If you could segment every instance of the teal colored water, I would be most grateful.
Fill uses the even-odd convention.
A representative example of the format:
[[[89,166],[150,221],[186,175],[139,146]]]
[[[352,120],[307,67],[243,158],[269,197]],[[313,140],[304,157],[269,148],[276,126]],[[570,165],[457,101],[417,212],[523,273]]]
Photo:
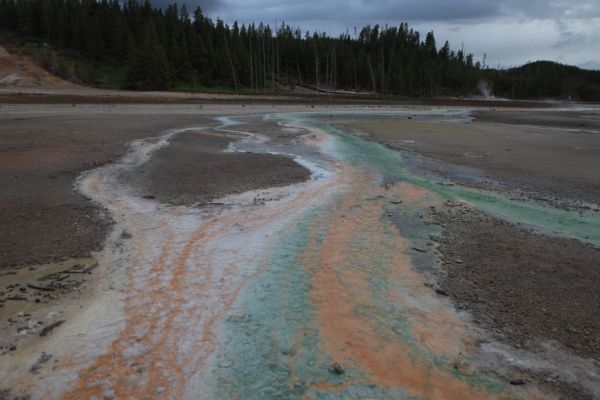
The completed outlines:
[[[319,323],[314,304],[310,296],[312,274],[303,265],[305,257],[317,257],[325,231],[330,224],[329,207],[315,207],[303,215],[300,223],[287,231],[274,245],[269,258],[263,261],[264,269],[242,291],[232,311],[221,327],[220,340],[224,344],[222,352],[218,355],[213,373],[218,384],[215,388],[214,398],[261,399],[298,399],[306,397],[320,399],[379,398],[413,399],[401,389],[391,390],[360,382],[365,378],[363,371],[353,369],[347,366],[343,376],[332,372],[331,367],[335,360],[330,355],[319,350]],[[333,387],[354,380],[359,381],[341,390],[320,390],[318,386],[325,385]]]
[[[218,386],[217,398],[240,398],[251,399],[274,398],[299,398],[306,390],[309,370],[320,369],[327,371],[328,361],[316,352],[319,335],[314,308],[308,297],[311,276],[302,266],[299,259],[307,244],[309,233],[309,223],[315,215],[327,212],[318,208],[305,215],[301,222],[283,236],[272,250],[270,258],[263,261],[264,269],[242,292],[231,315],[224,324],[222,337],[227,345],[218,359],[217,379],[226,383]]]
[[[336,359],[323,348],[323,326],[313,288],[316,270],[322,266],[326,242],[341,215],[351,219],[355,210],[361,228],[353,230],[348,246],[338,249],[344,256],[333,255],[336,265],[328,267],[338,271],[366,277],[368,295],[360,302],[351,299],[354,319],[367,325],[387,343],[400,343],[406,356],[429,371],[441,371],[472,390],[486,395],[513,398],[503,383],[487,376],[466,374],[452,367],[452,358],[444,353],[439,354],[423,346],[414,335],[414,312],[421,307],[427,313],[427,306],[419,294],[392,274],[395,242],[394,227],[387,222],[392,212],[403,214],[402,236],[410,241],[410,246],[424,246],[430,235],[439,233],[437,227],[425,226],[417,215],[430,204],[392,205],[388,199],[381,201],[380,218],[362,218],[354,207],[362,208],[360,201],[348,208],[335,200],[309,209],[273,241],[268,257],[260,262],[259,271],[241,291],[228,317],[219,325],[220,352],[217,356],[212,373],[214,377],[214,398],[275,399],[290,398],[342,399],[351,398],[416,399],[399,386],[393,389],[373,383],[368,372],[353,365],[344,364],[344,374],[335,374],[331,368]],[[507,219],[531,225],[542,231],[600,244],[600,221],[596,218],[526,202],[514,201],[499,194],[456,186],[446,186],[411,173],[401,153],[342,131],[305,115],[287,115],[282,119],[320,127],[335,139],[331,150],[334,156],[357,167],[359,171],[374,171],[385,180],[403,181],[424,188],[442,198],[466,202],[479,209]],[[411,292],[403,294],[414,303],[399,302],[388,294],[398,288]],[[381,182],[374,182],[365,187],[375,190]],[[407,252],[414,260],[423,254],[412,254],[409,246]],[[359,290],[349,283],[348,292]],[[427,386],[436,387],[436,382],[423,382]],[[369,193],[364,193],[365,202],[369,200]],[[353,344],[341,343],[350,349]],[[360,173],[354,178],[361,179]]]
[[[531,201],[522,201],[512,200],[500,194],[459,186],[451,186],[441,185],[439,181],[429,180],[410,173],[401,153],[374,142],[363,139],[355,135],[349,134],[324,122],[313,119],[308,115],[289,116],[306,124],[319,127],[339,139],[340,147],[338,156],[343,160],[352,164],[365,166],[378,169],[384,176],[416,185],[427,189],[447,199],[465,202],[483,211],[511,221],[528,225],[548,234],[552,234],[600,245],[600,218],[594,215],[575,212],[537,204]]]

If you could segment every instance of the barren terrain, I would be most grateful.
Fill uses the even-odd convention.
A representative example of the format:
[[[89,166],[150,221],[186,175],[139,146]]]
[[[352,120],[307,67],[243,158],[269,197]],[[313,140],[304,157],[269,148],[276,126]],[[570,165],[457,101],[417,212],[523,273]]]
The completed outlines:
[[[451,175],[452,171],[445,164],[474,168],[480,172],[478,178],[499,183],[512,188],[559,198],[596,203],[600,196],[600,114],[596,111],[540,111],[518,112],[502,110],[498,111],[475,111],[476,122],[471,122],[460,114],[442,121],[426,116],[409,116],[402,119],[396,118],[364,119],[352,124],[354,128],[367,133],[375,139],[391,147],[415,152],[442,163],[438,169],[441,174]]]
[[[208,133],[199,131],[187,133],[173,139],[170,146],[158,151],[152,159],[138,169],[132,171],[123,177],[141,192],[142,196],[153,197],[164,203],[192,205],[198,203],[207,203],[230,194],[246,192],[255,189],[288,185],[308,179],[310,172],[289,158],[274,155],[239,152],[228,152],[227,148],[230,143],[244,139],[244,136],[223,132],[212,132]]]
[[[0,110],[0,180],[2,184],[0,284],[1,398],[66,398],[307,398],[332,397],[481,399],[496,398],[594,398],[600,395],[598,296],[600,254],[598,109],[522,110],[387,106],[374,107],[250,104],[230,105],[74,105],[58,104],[4,104]]]
[[[518,348],[541,351],[548,342],[556,343],[585,358],[600,360],[598,326],[594,326],[600,307],[597,288],[600,283],[600,247],[571,240],[532,232],[531,227],[518,220],[507,221],[466,208],[454,205],[443,210],[434,210],[433,219],[443,227],[439,250],[442,256],[442,266],[438,278],[446,293],[460,306],[470,311],[478,323],[494,333],[497,339]],[[355,117],[356,121],[343,123],[351,130],[404,152],[408,156],[416,153],[426,158],[418,157],[415,163],[422,172],[432,173],[456,183],[495,191],[524,199],[533,199],[543,204],[576,209],[581,211],[598,210],[600,172],[600,114],[597,110],[577,111],[533,111],[479,110],[470,114],[476,117],[474,123],[463,114],[444,120],[432,116],[386,117]],[[551,382],[565,398],[590,398],[591,393],[542,374],[531,379]]]
[[[110,221],[110,216],[103,216],[100,210],[73,189],[75,179],[84,171],[99,167],[116,159],[124,154],[130,141],[155,135],[176,124],[185,124],[202,121],[202,118],[191,116],[147,115],[113,115],[107,114],[60,116],[4,116],[0,125],[0,183],[4,189],[0,195],[3,206],[0,211],[0,267],[16,266],[34,263],[42,263],[70,257],[88,257],[91,250],[98,249],[107,232],[106,228]]]

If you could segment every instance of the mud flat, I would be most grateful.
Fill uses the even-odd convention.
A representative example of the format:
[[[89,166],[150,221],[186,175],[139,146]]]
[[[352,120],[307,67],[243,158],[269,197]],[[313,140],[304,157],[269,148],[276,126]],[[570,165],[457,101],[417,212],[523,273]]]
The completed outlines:
[[[56,315],[6,302],[6,317],[15,322],[3,332],[37,339],[1,355],[0,393],[6,398],[207,398],[367,398],[488,399],[595,398],[600,392],[596,324],[595,269],[600,241],[600,219],[595,210],[583,208],[588,202],[562,208],[526,196],[530,187],[525,180],[506,181],[486,176],[476,166],[458,164],[398,145],[415,139],[382,141],[367,128],[406,122],[413,133],[421,126],[447,125],[457,130],[470,125],[469,109],[396,108],[226,107],[171,106],[160,112],[204,119],[131,142],[124,156],[80,176],[76,188],[109,214],[114,222],[100,251],[74,265],[52,266],[50,284],[35,283],[38,291],[78,283],[69,276],[92,269],[87,298],[65,298],[66,308]],[[487,146],[471,132],[460,144],[468,154]],[[38,116],[67,115],[75,111],[52,106],[33,110]],[[12,281],[38,279],[38,272],[21,269]],[[148,116],[161,107],[142,106],[137,111]],[[453,130],[442,132],[431,141],[444,140]],[[520,164],[507,167],[516,177]],[[525,196],[512,198],[518,188]]]
[[[215,131],[186,132],[172,139],[170,145],[156,152],[152,159],[135,170],[128,173],[123,177],[139,191],[142,196],[153,197],[164,203],[177,204],[188,204],[207,203],[230,194],[241,193],[261,188],[284,186],[306,180],[310,175],[309,170],[294,162],[292,158],[275,155],[244,152],[227,151],[229,144],[247,138],[238,134]]]
[[[535,111],[525,110],[513,110],[500,109],[496,110],[478,110],[473,112],[472,115],[475,121],[516,125],[528,125],[579,130],[600,131],[600,115],[599,111],[587,110],[578,111],[577,109],[568,111],[547,110],[543,112],[539,110]]]
[[[96,286],[98,264],[94,257],[101,250],[114,221],[109,213],[76,190],[76,178],[85,171],[99,168],[116,160],[124,155],[132,141],[157,137],[172,128],[184,126],[196,126],[207,129],[220,124],[209,115],[200,116],[196,107],[163,111],[139,107],[116,110],[111,107],[60,107],[49,110],[39,107],[5,109],[6,114],[0,114],[0,167],[0,182],[3,188],[0,198],[0,303],[0,354],[12,353],[44,332],[49,334],[86,300]],[[128,175],[134,187],[142,191],[141,196],[154,193],[158,201],[174,204],[206,203],[225,194],[239,193],[262,187],[282,186],[307,179],[310,172],[288,157],[227,151],[228,144],[247,138],[240,134],[221,132],[204,133],[186,132],[156,154],[152,160]]]
[[[91,250],[97,250],[106,234],[111,219],[73,189],[75,179],[84,171],[96,168],[111,162],[123,155],[131,141],[159,135],[170,128],[186,126],[201,126],[205,128],[220,124],[210,116],[217,114],[220,110],[203,110],[193,106],[172,107],[132,106],[82,106],[76,107],[64,106],[48,107],[40,105],[0,108],[0,183],[2,187],[0,217],[0,268],[55,261],[71,257],[88,257]],[[220,157],[222,151],[231,141],[240,140],[244,136],[221,133],[220,136],[185,135],[175,138],[173,148],[166,148],[157,154],[157,160],[140,169],[140,182],[151,185],[152,177],[165,180],[162,184],[155,184],[166,192],[175,190],[170,185],[180,185],[187,194],[194,192],[198,201],[207,201],[220,195],[268,186],[271,182],[276,186],[305,179],[308,173],[288,158],[267,155],[227,154],[227,158]],[[180,163],[175,167],[170,167],[169,159],[175,159]],[[235,112],[244,112],[245,108],[237,107]],[[194,168],[203,168],[197,174]]]
[[[83,192],[110,211],[115,220],[115,224],[102,252],[97,255],[98,273],[93,299],[51,335],[28,348],[3,355],[3,366],[14,365],[2,378],[2,387],[10,388],[9,397],[30,394],[36,398],[52,397],[77,398],[94,396],[143,397],[154,394],[160,398],[163,392],[178,398],[214,398],[209,393],[218,382],[210,379],[213,362],[222,343],[216,326],[225,322],[238,295],[249,277],[260,275],[264,265],[260,262],[270,251],[269,238],[277,236],[286,227],[294,223],[306,208],[326,196],[332,183],[325,171],[305,160],[314,174],[321,171],[319,177],[295,185],[249,192],[221,199],[226,206],[196,207],[177,206],[138,196],[123,178],[130,171],[142,167],[154,153],[169,147],[171,139],[195,132],[195,127],[168,132],[160,138],[134,142],[127,156],[115,163],[87,174],[80,184]],[[214,159],[239,155],[222,153],[223,145],[230,142],[231,131],[226,138],[212,137],[214,145],[206,150]],[[287,156],[263,155],[268,164],[261,164],[258,155],[246,160],[277,170],[278,162],[292,162]],[[252,144],[264,153],[276,150],[281,153],[281,147],[271,148],[257,139]],[[77,382],[64,382],[58,369],[74,377]],[[272,182],[261,169],[261,177],[250,182]],[[139,356],[139,346],[148,349],[153,355]],[[303,166],[294,171],[304,178],[308,177]],[[131,374],[137,374],[142,379],[132,385]],[[246,170],[251,174],[259,171],[251,166]],[[52,369],[47,366],[48,356],[52,358]],[[195,144],[211,143],[197,138]],[[132,335],[143,335],[131,343]],[[35,322],[38,318],[34,315],[28,315]],[[106,350],[114,354],[104,356]]]
[[[120,113],[111,108],[102,110],[95,108],[87,112],[71,107],[41,113],[37,107],[18,108],[0,110],[0,184],[3,189],[0,194],[0,310],[0,354],[12,353],[31,342],[36,342],[50,334],[72,314],[87,299],[94,288],[98,264],[93,255],[101,249],[113,222],[112,217],[75,189],[76,178],[85,171],[93,169],[114,161],[126,153],[129,141],[161,134],[166,129],[188,123],[207,123],[208,119],[192,115],[146,115],[140,112]]]
[[[505,110],[501,111],[476,111],[475,115],[487,121],[504,121],[508,123],[480,123],[464,120],[470,116],[463,114],[437,119],[429,116],[407,116],[403,118],[363,119],[352,123],[351,127],[365,133],[374,139],[393,148],[412,151],[446,164],[475,168],[482,181],[496,181],[511,188],[558,198],[597,203],[600,198],[600,129],[598,125],[600,111],[584,113],[576,112],[545,111],[519,113]],[[575,129],[549,129],[545,126],[532,126],[531,123],[550,124],[556,120],[555,126],[567,126]],[[450,176],[451,169],[441,164],[435,171]],[[583,127],[576,121],[582,121]]]
[[[451,203],[432,212],[434,223],[442,227],[439,238],[442,266],[438,278],[445,295],[449,295],[458,307],[469,311],[477,323],[499,341],[515,348],[541,354],[564,351],[593,363],[588,368],[598,370],[600,336],[597,324],[600,301],[597,288],[600,283],[600,247],[582,241],[540,234],[523,220],[505,219],[474,209],[466,203]],[[598,125],[599,111],[487,111],[472,112],[478,122],[470,122],[470,112],[444,116],[416,115],[375,119],[353,116],[354,121],[344,123],[348,131],[367,137],[399,151],[413,161],[413,169],[429,177],[436,176],[450,183],[491,190],[509,197],[518,197],[517,201],[533,200],[545,205],[564,207],[587,212],[598,209],[600,170],[600,133]],[[555,388],[563,398],[592,399],[598,394],[557,375],[535,372],[522,365],[521,373],[533,380]],[[341,115],[328,120],[344,120]]]
[[[71,257],[87,257],[93,249],[97,251],[106,234],[111,218],[101,214],[100,210],[73,189],[75,178],[84,171],[109,163],[124,154],[130,141],[159,134],[170,127],[203,122],[202,118],[197,116],[141,115],[132,114],[115,116],[110,114],[78,115],[76,108],[70,116],[3,115],[0,111],[0,184],[3,189],[0,194],[0,226],[0,268],[38,263],[45,263]]]

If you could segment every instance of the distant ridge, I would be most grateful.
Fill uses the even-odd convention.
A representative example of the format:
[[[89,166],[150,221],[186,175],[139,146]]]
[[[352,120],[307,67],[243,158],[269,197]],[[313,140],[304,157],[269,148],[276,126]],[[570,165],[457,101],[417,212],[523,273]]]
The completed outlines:
[[[600,97],[600,71],[585,69],[575,66],[565,65],[551,61],[535,61],[519,67],[509,69],[500,73],[496,73],[493,78],[493,91],[496,96],[515,98],[529,98],[546,99],[553,98],[590,101],[598,101]]]

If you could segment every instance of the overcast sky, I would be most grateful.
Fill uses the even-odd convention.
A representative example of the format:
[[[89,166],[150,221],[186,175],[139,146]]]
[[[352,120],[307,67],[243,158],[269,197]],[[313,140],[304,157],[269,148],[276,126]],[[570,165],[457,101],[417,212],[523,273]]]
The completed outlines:
[[[449,40],[453,48],[459,49],[463,43],[465,50],[474,54],[480,60],[486,52],[489,65],[506,67],[523,64],[528,61],[543,59],[576,65],[587,64],[600,70],[600,0],[278,0],[186,0],[190,11],[198,5],[212,18],[220,17],[227,22],[264,22],[273,25],[275,21],[301,27],[303,31],[316,29],[335,35],[347,31],[353,35],[355,25],[358,29],[367,24],[396,25],[404,21],[422,33],[433,30],[440,47],[444,40]],[[168,0],[154,0],[158,2],[168,2]]]

